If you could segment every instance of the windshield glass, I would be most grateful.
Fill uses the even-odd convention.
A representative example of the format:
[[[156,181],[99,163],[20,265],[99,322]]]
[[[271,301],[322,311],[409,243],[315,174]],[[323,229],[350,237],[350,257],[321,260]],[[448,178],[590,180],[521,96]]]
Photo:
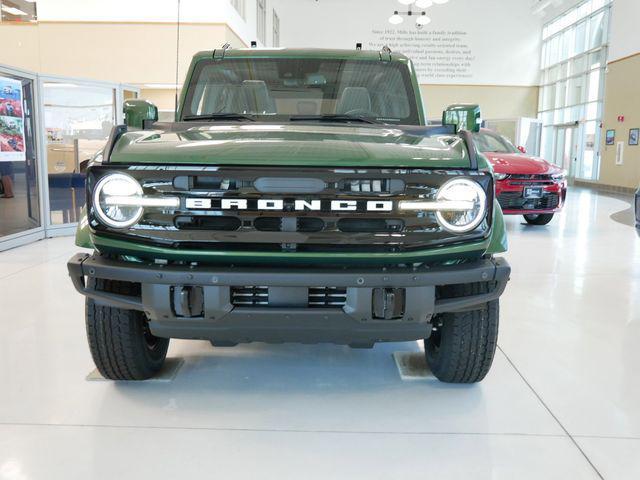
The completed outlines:
[[[229,116],[233,114],[251,116],[258,121],[286,121],[297,118],[325,116],[357,117],[381,123],[420,124],[408,66],[402,63],[358,60],[302,58],[229,58],[222,60],[199,61],[196,66],[188,90],[181,119],[191,119],[195,116]]]
[[[505,137],[496,133],[491,133],[483,131],[482,132],[472,133],[476,144],[479,151],[483,153],[489,152],[494,153],[520,153],[520,151]]]

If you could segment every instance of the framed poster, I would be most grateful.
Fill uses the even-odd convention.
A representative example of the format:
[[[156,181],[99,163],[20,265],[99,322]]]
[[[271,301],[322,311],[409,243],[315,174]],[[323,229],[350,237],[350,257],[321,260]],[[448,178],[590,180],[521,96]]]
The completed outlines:
[[[22,81],[10,78],[0,77],[0,162],[26,161],[25,149],[24,124]]]
[[[640,129],[638,128],[633,128],[635,129],[630,129],[629,134],[629,145],[632,146],[638,146],[639,142],[640,133]]]
[[[614,145],[615,143],[615,130],[607,130],[606,133],[606,145]]]

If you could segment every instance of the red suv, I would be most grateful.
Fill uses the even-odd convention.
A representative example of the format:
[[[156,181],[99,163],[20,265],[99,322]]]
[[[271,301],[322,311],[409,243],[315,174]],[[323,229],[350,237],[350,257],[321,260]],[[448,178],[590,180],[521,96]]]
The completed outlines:
[[[493,165],[496,189],[496,195],[504,214],[517,215],[522,215],[529,224],[542,225],[549,224],[555,213],[561,210],[565,202],[567,189],[566,172],[557,166],[542,159],[525,155],[526,151],[523,147],[516,148],[507,138],[491,130],[481,129],[481,131],[473,134],[478,150],[484,154]]]

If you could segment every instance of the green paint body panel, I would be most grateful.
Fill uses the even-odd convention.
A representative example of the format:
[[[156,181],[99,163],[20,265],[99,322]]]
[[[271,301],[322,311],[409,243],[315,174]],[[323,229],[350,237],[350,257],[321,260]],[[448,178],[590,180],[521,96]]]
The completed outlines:
[[[315,167],[399,167],[456,169],[469,167],[469,155],[464,143],[458,136],[438,135],[431,137],[414,134],[395,126],[365,125],[230,122],[224,125],[216,123],[186,125],[181,129],[128,131],[118,140],[111,154],[110,163],[117,164],[220,165],[261,165]],[[136,257],[194,261],[257,264],[266,263],[307,264],[338,263],[368,265],[430,262],[471,258],[506,252],[507,244],[503,215],[498,203],[494,200],[492,234],[483,241],[404,253],[320,253],[200,250],[164,248],[99,236],[91,231],[84,211],[77,230],[76,241],[77,246]],[[411,61],[403,55],[369,51],[310,49],[238,49],[224,51],[224,58],[318,58],[402,62],[409,68],[421,125],[425,125],[424,110],[417,78]],[[187,74],[176,118],[180,118],[188,87],[197,61],[222,56],[222,50],[199,52],[194,56]],[[478,168],[489,173],[493,168],[483,155],[478,155]]]
[[[411,167],[434,168],[469,168],[468,151],[459,137],[447,136],[427,137],[409,134],[397,128],[368,127],[340,125],[254,124],[241,123],[236,125],[222,125],[214,124],[195,126],[180,132],[166,132],[150,130],[128,132],[121,137],[111,154],[111,163],[122,163],[236,165],[261,165],[315,167]]]

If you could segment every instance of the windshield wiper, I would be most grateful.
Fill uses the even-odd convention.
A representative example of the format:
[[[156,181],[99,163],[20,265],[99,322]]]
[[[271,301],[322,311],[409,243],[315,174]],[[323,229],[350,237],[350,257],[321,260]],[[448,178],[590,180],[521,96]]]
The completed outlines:
[[[241,120],[256,121],[256,119],[250,115],[235,113],[216,113],[214,114],[190,115],[183,117],[183,121],[197,121],[220,120]]]
[[[290,117],[289,121],[316,121],[339,122],[358,122],[370,124],[376,124],[380,122],[362,117],[358,116],[354,116],[343,114],[325,114],[323,115],[302,115],[294,116]]]

